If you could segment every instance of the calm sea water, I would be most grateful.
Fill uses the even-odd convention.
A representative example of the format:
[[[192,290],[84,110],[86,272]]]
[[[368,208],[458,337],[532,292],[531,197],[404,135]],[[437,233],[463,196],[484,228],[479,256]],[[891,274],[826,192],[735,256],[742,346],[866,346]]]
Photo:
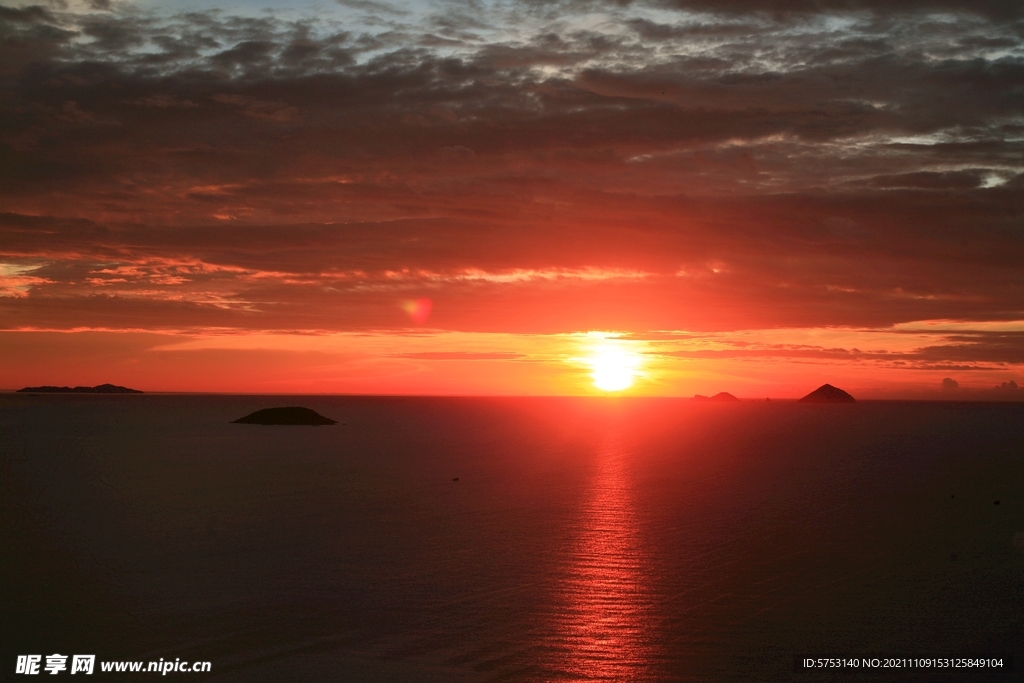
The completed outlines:
[[[1024,639],[1024,405],[872,402],[835,406],[776,402],[715,405],[661,399],[487,399],[207,396],[0,396],[0,461],[3,495],[3,668],[14,671],[15,654],[94,653],[102,660],[209,659],[211,674],[169,674],[200,681],[695,681],[886,680],[885,674],[814,674],[795,671],[795,656],[1021,653]],[[305,405],[340,422],[333,427],[266,427],[228,423],[254,410],[277,405]]]

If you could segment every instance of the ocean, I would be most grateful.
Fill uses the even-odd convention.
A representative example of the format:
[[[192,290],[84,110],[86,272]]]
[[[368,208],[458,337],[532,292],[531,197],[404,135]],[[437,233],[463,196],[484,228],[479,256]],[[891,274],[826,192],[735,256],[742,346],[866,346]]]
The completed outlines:
[[[2,395],[0,399],[0,475],[2,479],[3,667],[13,673],[18,655],[95,654],[97,661],[209,661],[209,673],[171,672],[168,677],[217,681],[687,681],[964,680],[979,669],[801,669],[806,658],[1005,657],[1004,667],[984,672],[988,680],[1011,680],[1011,657],[1024,645],[1024,404],[863,401],[853,405],[809,405],[783,401],[713,404],[677,399],[611,398],[463,398],[163,395]],[[261,407],[303,405],[339,422],[323,428],[230,424]],[[155,674],[118,673],[109,680],[152,679]]]

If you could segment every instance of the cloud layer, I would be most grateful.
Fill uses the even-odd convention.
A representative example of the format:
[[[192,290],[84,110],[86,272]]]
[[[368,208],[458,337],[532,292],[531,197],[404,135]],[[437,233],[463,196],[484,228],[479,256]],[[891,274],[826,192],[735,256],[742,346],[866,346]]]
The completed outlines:
[[[423,297],[433,300],[430,328],[462,332],[567,333],[589,330],[720,332],[761,328],[884,328],[917,320],[1010,321],[1024,319],[1024,16],[1016,2],[793,0],[751,3],[711,0],[659,0],[648,2],[448,2],[432,5],[345,1],[325,16],[153,11],[126,4],[0,6],[0,320],[5,329],[200,330],[350,332],[414,328],[402,305]],[[917,352],[914,362],[1021,364],[1017,338],[979,331]]]

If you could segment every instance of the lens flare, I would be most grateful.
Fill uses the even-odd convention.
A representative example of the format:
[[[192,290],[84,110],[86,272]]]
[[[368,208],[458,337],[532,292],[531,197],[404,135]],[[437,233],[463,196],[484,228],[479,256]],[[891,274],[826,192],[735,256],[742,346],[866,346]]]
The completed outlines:
[[[432,309],[432,301],[427,298],[421,298],[414,301],[410,300],[402,303],[402,307],[410,316],[414,323],[421,325],[425,323],[429,317]]]

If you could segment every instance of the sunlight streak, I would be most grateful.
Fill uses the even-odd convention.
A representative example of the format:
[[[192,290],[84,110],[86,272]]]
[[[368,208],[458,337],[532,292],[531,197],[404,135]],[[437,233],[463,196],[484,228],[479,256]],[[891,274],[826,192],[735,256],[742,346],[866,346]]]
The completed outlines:
[[[598,453],[590,497],[582,511],[578,540],[574,546],[564,585],[560,597],[564,605],[556,624],[556,647],[564,653],[564,659],[556,665],[569,676],[569,680],[597,680],[636,681],[649,679],[653,650],[650,640],[653,603],[645,579],[647,559],[639,535],[639,525],[633,503],[631,483],[623,450],[614,442],[606,442]]]

